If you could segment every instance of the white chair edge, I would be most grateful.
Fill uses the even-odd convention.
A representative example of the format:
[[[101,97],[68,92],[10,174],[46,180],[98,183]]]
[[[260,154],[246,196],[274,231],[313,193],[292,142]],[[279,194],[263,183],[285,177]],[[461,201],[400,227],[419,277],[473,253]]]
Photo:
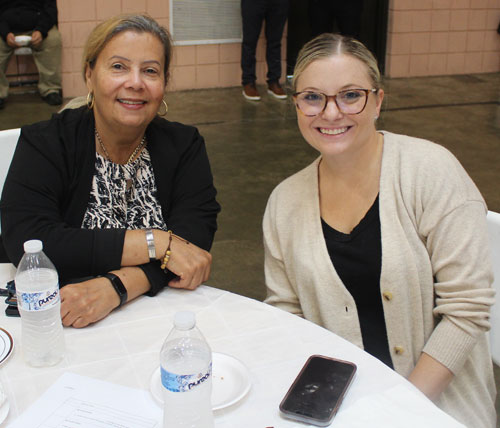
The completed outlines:
[[[494,274],[494,280],[492,286],[496,291],[496,303],[491,309],[491,313],[490,320],[491,324],[490,337],[490,342],[492,358],[495,363],[500,366],[500,213],[488,211],[487,218],[490,247],[490,251],[492,266]]]
[[[5,130],[0,131],[0,196],[2,192],[5,179],[10,166],[11,161],[19,138],[20,132],[20,128],[11,129]]]

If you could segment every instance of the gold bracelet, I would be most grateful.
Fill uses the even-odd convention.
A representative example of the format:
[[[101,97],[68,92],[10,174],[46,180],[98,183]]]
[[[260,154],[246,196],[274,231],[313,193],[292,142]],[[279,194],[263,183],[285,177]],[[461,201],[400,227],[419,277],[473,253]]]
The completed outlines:
[[[171,246],[173,234],[171,230],[168,230],[169,236],[169,241],[168,246],[166,250],[162,260],[161,269],[165,271],[166,272],[168,263],[171,255]]]

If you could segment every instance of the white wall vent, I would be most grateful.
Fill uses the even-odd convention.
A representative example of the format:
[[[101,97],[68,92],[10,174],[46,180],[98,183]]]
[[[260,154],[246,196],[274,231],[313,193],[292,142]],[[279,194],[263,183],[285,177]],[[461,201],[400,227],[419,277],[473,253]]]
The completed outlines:
[[[175,45],[213,44],[220,43],[228,43],[241,42],[242,38],[240,0],[170,0],[170,27]]]

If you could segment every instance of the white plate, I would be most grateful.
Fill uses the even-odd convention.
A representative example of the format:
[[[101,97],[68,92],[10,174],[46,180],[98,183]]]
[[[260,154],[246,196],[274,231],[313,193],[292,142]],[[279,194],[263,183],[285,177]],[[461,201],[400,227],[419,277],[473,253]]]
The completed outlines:
[[[0,328],[0,365],[9,357],[12,351],[13,347],[13,340],[11,336],[7,331],[2,328]]]
[[[249,391],[251,386],[248,369],[242,362],[233,357],[226,354],[213,352],[212,357],[213,362],[212,385],[212,406],[213,410],[218,410],[233,405],[244,397]],[[163,396],[160,375],[160,367],[153,372],[150,384],[150,392],[158,404],[163,405]]]
[[[18,35],[20,36],[15,36],[15,42],[20,46],[25,46],[29,44],[31,42],[32,38],[31,36],[25,35]]]

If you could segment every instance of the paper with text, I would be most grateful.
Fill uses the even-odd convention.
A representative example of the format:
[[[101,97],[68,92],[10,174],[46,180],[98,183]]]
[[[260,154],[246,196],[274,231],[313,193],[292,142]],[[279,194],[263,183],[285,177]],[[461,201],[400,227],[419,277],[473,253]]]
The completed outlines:
[[[37,428],[160,428],[162,415],[161,410],[152,400],[148,392],[143,390],[131,388],[70,373],[65,373],[31,406],[12,423],[7,428],[24,428],[28,427]]]

